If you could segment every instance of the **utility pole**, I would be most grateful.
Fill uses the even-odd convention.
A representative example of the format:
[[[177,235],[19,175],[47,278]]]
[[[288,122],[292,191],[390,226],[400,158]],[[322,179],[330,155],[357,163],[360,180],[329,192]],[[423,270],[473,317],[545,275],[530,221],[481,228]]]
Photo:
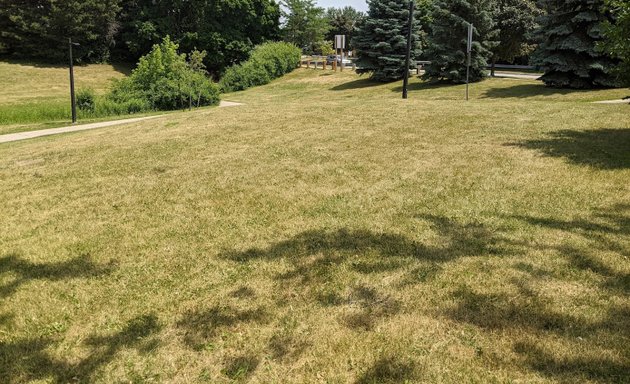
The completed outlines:
[[[469,98],[469,73],[471,62],[472,39],[473,37],[473,24],[468,24],[467,47],[467,57],[466,80],[466,99],[468,102]]]
[[[410,62],[412,33],[413,21],[414,6],[415,0],[410,0],[409,5],[408,31],[407,42],[407,50],[406,55],[405,66],[403,76],[404,76],[403,81],[403,91],[402,98],[407,100],[408,94],[408,82]]]
[[[78,45],[77,43],[73,43],[71,38],[68,39],[69,45],[69,64],[70,86],[71,105],[72,117],[72,124],[76,123],[77,119],[76,107],[75,92],[74,82],[73,65],[73,57],[72,53],[73,45]]]

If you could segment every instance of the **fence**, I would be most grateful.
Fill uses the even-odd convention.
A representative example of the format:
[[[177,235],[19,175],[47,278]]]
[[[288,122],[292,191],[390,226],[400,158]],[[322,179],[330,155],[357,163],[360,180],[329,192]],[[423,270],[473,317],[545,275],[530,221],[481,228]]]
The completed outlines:
[[[335,71],[339,68],[339,70],[347,69],[356,70],[356,65],[354,62],[348,63],[344,63],[344,65],[340,65],[336,60],[330,60],[330,62],[326,56],[312,56],[308,57],[303,57],[300,61],[300,67],[304,67],[309,68],[326,70],[327,69],[331,69]]]

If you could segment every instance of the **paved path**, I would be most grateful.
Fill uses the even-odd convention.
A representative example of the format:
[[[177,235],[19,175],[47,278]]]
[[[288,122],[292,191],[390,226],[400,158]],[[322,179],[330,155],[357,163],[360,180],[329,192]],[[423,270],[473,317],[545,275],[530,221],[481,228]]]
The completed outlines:
[[[612,100],[596,101],[592,103],[609,104],[630,104],[630,99],[618,99],[614,100]]]
[[[242,103],[233,102],[229,101],[223,101],[223,99],[220,103],[219,107],[231,107],[243,105]]]
[[[164,115],[159,115],[155,116],[150,116],[135,118],[112,121],[93,123],[56,128],[30,131],[1,135],[0,136],[0,143],[10,142],[57,134],[94,129],[118,125],[153,119]]]
[[[505,72],[495,71],[495,77],[502,78],[512,78],[521,79],[536,80],[543,74],[524,74]]]
[[[163,116],[165,115],[156,115],[154,116],[150,116],[126,119],[94,123],[70,126],[48,129],[22,132],[0,135],[0,143],[10,142],[64,133],[88,130],[112,126],[125,124],[152,119]],[[219,107],[232,107],[242,105],[241,103],[226,101],[221,101]]]

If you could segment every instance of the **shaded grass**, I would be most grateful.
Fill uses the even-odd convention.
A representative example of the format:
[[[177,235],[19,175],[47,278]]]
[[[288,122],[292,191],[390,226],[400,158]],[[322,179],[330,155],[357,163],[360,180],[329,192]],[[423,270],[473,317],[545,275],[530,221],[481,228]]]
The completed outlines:
[[[528,98],[479,97],[492,91],[535,82],[496,78],[472,86],[474,100],[461,102],[463,87],[415,85],[406,101],[400,100],[397,83],[368,85],[350,72],[322,76],[321,71],[300,70],[268,85],[225,96],[245,106],[174,114],[138,124],[0,145],[0,287],[4,287],[0,317],[0,381],[14,383],[32,380],[100,382],[133,381],[184,382],[536,382],[627,382],[630,365],[629,335],[630,169],[618,144],[630,125],[627,106],[585,103],[594,98],[614,98],[619,90],[544,95],[531,92]]]

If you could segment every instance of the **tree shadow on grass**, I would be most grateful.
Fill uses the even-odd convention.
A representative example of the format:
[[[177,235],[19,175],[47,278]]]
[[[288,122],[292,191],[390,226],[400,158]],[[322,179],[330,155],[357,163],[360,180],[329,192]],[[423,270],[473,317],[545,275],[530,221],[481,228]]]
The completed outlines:
[[[368,78],[364,78],[343,83],[330,88],[330,90],[335,91],[342,91],[367,88],[379,86],[383,85],[388,83],[379,82]]]
[[[229,358],[225,360],[223,369],[220,371],[225,375],[232,380],[237,381],[246,381],[254,373],[260,362],[257,356],[250,354],[243,354],[238,356]]]
[[[563,158],[574,164],[590,166],[596,168],[609,170],[630,168],[630,129],[601,129],[584,131],[566,130],[551,133],[548,138],[536,140],[529,140],[511,144],[511,145],[540,151],[547,156]]]
[[[415,82],[408,84],[408,91],[412,92],[415,91],[419,91],[436,89],[453,87],[457,87],[463,84],[454,84],[450,82],[444,81],[422,81],[420,82]],[[401,93],[403,89],[402,83],[401,85],[395,87],[391,89],[392,92]]]
[[[429,223],[441,239],[432,246],[413,240],[403,235],[351,229],[325,230],[312,230],[303,232],[265,248],[251,248],[243,251],[233,250],[222,252],[219,257],[241,263],[247,263],[259,260],[280,260],[288,266],[273,276],[279,289],[274,291],[275,299],[279,306],[286,306],[297,301],[301,303],[311,302],[324,307],[339,307],[339,320],[341,324],[358,331],[369,331],[378,324],[399,312],[401,306],[396,298],[379,292],[376,287],[354,283],[360,275],[373,275],[375,280],[380,273],[395,273],[402,276],[399,286],[406,286],[423,283],[437,275],[441,269],[439,265],[460,258],[486,255],[499,256],[510,256],[519,253],[519,245],[503,237],[497,232],[477,223],[462,224],[452,219],[433,215],[424,215],[417,218]]]
[[[525,364],[546,376],[562,382],[581,382],[587,380],[604,383],[624,383],[630,381],[630,349],[626,348],[630,340],[630,305],[609,305],[605,312],[595,319],[561,311],[554,300],[548,298],[544,292],[536,289],[540,285],[556,284],[566,282],[570,285],[591,281],[589,289],[596,289],[595,296],[609,299],[613,297],[626,297],[630,289],[630,274],[608,263],[616,258],[622,263],[630,252],[630,205],[618,204],[608,208],[596,210],[587,217],[569,220],[523,216],[513,217],[521,222],[547,230],[559,231],[559,238],[568,239],[560,245],[548,245],[542,250],[555,253],[566,260],[567,264],[548,270],[533,267],[524,262],[515,265],[515,269],[528,274],[528,278],[513,280],[510,285],[516,288],[516,293],[483,293],[466,286],[457,288],[452,294],[455,305],[444,312],[446,316],[456,321],[472,324],[489,331],[513,331],[515,335],[524,334],[534,338],[551,338],[576,346],[576,352],[569,350],[550,351],[528,339],[514,343],[514,351],[523,356]],[[583,346],[577,347],[577,343],[586,343],[595,351],[605,350],[610,353],[585,351]],[[579,236],[579,247],[571,244]],[[589,306],[599,307],[595,302]]]
[[[564,383],[570,383],[583,382],[587,380],[600,383],[626,383],[630,382],[630,364],[617,361],[613,361],[605,357],[582,358],[568,359],[555,356],[536,345],[529,342],[519,342],[514,345],[514,351],[524,356],[526,363],[536,370],[542,372],[558,381]]]
[[[418,379],[418,372],[413,362],[402,360],[398,357],[388,356],[379,359],[356,380],[355,384],[389,384],[410,382]]]
[[[593,90],[583,90],[560,88],[554,88],[545,86],[542,82],[538,84],[518,84],[508,87],[494,87],[487,90],[485,92],[481,97],[486,98],[519,98],[542,97],[587,93]]]
[[[500,245],[509,243],[495,232],[478,223],[461,224],[449,218],[432,215],[421,215],[416,218],[427,221],[445,240],[441,246],[426,245],[410,239],[404,235],[374,232],[367,230],[338,229],[333,231],[323,230],[311,230],[300,233],[287,240],[280,241],[265,249],[251,248],[244,251],[231,250],[222,252],[220,257],[239,262],[261,259],[271,260],[285,258],[296,263],[296,268],[279,276],[288,278],[299,276],[306,280],[317,277],[320,273],[336,267],[338,263],[353,259],[359,259],[353,256],[377,256],[363,258],[357,263],[351,264],[354,270],[364,273],[393,270],[403,267],[394,259],[399,258],[409,258],[439,262],[446,262],[465,256],[472,256],[486,254],[501,254],[507,251]],[[300,263],[305,257],[320,254],[326,256],[302,267]],[[376,263],[381,261],[385,264]]]
[[[130,320],[122,330],[109,336],[92,336],[84,342],[91,350],[89,356],[75,364],[51,356],[46,350],[54,346],[55,340],[51,338],[36,338],[5,342],[0,342],[0,382],[9,383],[17,383],[35,380],[43,380],[52,379],[56,382],[91,382],[95,380],[99,369],[113,360],[118,352],[125,348],[134,348],[141,352],[146,353],[155,348],[157,344],[156,340],[150,337],[161,329],[156,316],[151,314],[136,317]]]
[[[183,340],[185,344],[193,350],[200,351],[209,345],[219,334],[235,327],[241,324],[256,323],[267,323],[270,319],[270,315],[264,308],[260,307],[253,309],[240,309],[227,305],[209,307],[187,311],[177,324],[183,334]]]
[[[21,285],[33,280],[43,280],[56,281],[77,278],[85,278],[96,277],[110,273],[114,267],[113,262],[106,265],[100,265],[93,262],[88,254],[85,254],[70,260],[62,262],[50,263],[34,263],[19,257],[16,253],[11,253],[0,258],[0,276],[7,274],[11,274],[16,275],[9,282],[0,286],[0,299],[7,297],[16,291]]]

